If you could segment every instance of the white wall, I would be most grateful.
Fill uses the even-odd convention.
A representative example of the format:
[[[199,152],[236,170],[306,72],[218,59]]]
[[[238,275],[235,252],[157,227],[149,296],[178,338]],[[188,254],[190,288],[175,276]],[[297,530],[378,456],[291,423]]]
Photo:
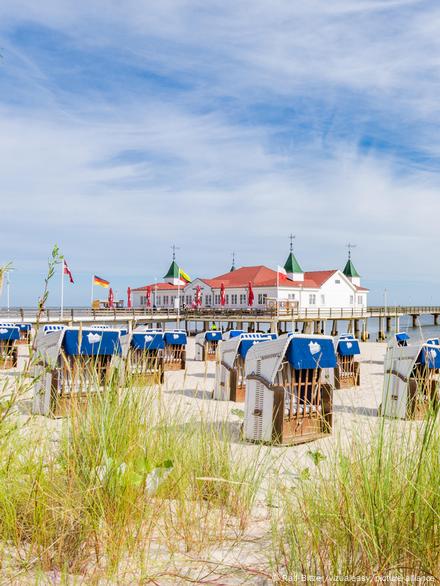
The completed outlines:
[[[355,288],[347,278],[339,271],[331,276],[329,280],[324,283],[319,292],[319,306],[324,307],[361,308],[366,306],[366,292],[358,293]],[[324,296],[324,304],[321,297]],[[359,304],[359,297],[361,297],[361,301]]]

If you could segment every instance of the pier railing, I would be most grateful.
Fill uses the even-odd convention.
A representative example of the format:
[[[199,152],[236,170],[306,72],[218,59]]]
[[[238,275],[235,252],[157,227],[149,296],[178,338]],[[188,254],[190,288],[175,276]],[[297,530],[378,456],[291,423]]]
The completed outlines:
[[[43,311],[41,318],[41,322],[105,322],[142,321],[175,321],[179,319],[183,321],[269,321],[278,319],[282,321],[293,320],[297,321],[339,319],[355,319],[389,317],[406,315],[419,316],[425,314],[440,315],[440,306],[372,306],[358,309],[353,307],[339,308],[297,308],[288,311],[274,308],[242,308],[238,309],[228,308],[199,308],[195,309],[183,308],[179,312],[175,309],[136,308],[130,309],[125,308],[105,309],[94,310],[90,308],[79,307],[65,308],[62,316],[59,308],[48,308]],[[0,319],[4,321],[25,322],[32,322],[36,320],[37,310],[33,308],[12,308],[8,310],[0,310]]]

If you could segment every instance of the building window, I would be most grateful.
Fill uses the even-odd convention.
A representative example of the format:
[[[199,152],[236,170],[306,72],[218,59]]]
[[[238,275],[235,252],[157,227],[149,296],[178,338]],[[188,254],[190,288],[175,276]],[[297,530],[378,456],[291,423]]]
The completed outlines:
[[[267,294],[258,294],[258,304],[261,305],[265,305],[266,303],[267,298]]]
[[[316,305],[316,295],[314,294],[309,294],[309,305]]]
[[[321,305],[324,306],[325,304],[325,295],[321,295]]]
[[[229,305],[229,294],[226,294],[225,299],[226,305]]]
[[[168,295],[164,295],[163,298],[163,305],[168,305],[169,301],[169,297]]]
[[[340,279],[336,279],[335,282],[335,284],[340,284],[341,283]]]
[[[354,303],[354,297],[352,294],[350,297],[350,305],[353,305]]]
[[[236,294],[231,294],[231,303],[232,305],[236,305],[238,301],[238,295]]]
[[[240,294],[240,304],[242,305],[246,304],[247,300],[246,299],[246,294]]]
[[[288,295],[288,299],[291,300],[295,300],[295,293],[289,293]]]
[[[205,302],[207,306],[210,306],[212,302],[212,298],[211,295],[206,295],[205,298]]]
[[[363,300],[362,296],[358,296],[358,304],[362,305],[363,304]]]
[[[158,296],[156,302],[157,305],[161,305],[161,298],[162,297]]]

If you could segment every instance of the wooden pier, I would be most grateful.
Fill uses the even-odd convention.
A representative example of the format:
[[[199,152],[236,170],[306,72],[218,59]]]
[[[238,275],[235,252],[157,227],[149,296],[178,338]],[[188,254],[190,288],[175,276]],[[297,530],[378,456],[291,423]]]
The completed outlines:
[[[183,309],[179,312],[175,310],[131,309],[112,309],[94,310],[87,308],[65,308],[62,317],[58,308],[47,309],[42,312],[39,319],[40,325],[60,323],[67,325],[118,324],[132,328],[139,324],[150,324],[154,327],[181,327],[192,333],[201,329],[209,329],[214,323],[219,328],[227,329],[234,328],[256,331],[264,329],[279,333],[291,330],[306,333],[321,333],[328,330],[334,336],[344,332],[351,333],[361,340],[369,340],[369,325],[373,320],[377,320],[377,339],[384,340],[388,332],[400,330],[400,319],[404,316],[411,316],[411,326],[416,327],[421,316],[431,315],[433,325],[439,325],[440,306],[397,306],[395,307],[373,307],[357,310],[353,308],[328,308],[296,310],[289,312],[278,311],[271,309],[227,309],[223,308]],[[0,310],[0,321],[36,324],[38,317],[36,309],[26,308],[13,308],[8,311]]]

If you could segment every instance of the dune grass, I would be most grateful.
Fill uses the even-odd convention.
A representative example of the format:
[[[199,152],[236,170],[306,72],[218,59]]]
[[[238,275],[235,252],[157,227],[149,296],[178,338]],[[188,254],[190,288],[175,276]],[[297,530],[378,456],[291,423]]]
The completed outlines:
[[[3,549],[3,564],[13,548],[15,563],[26,572],[58,572],[108,578],[126,572],[138,577],[154,575],[164,560],[189,552],[193,555],[211,544],[240,539],[247,525],[264,470],[260,457],[244,462],[234,458],[228,423],[220,420],[214,423],[202,414],[190,414],[180,401],[164,402],[161,388],[120,388],[115,376],[104,392],[91,394],[86,410],[73,407],[68,417],[57,421],[46,418],[37,418],[41,425],[37,432],[27,417],[17,424],[16,412],[0,420],[0,503],[0,543],[8,547]]]
[[[438,413],[430,412],[424,422],[402,422],[382,420],[368,437],[355,435],[348,450],[339,445],[326,459],[315,458],[315,470],[310,474],[300,474],[294,486],[278,485],[281,506],[274,517],[272,526],[273,544],[273,568],[281,583],[294,576],[306,576],[311,583],[317,575],[325,582],[337,576],[347,576],[370,581],[386,577],[405,579],[414,576],[438,580],[440,575],[440,434]]]

